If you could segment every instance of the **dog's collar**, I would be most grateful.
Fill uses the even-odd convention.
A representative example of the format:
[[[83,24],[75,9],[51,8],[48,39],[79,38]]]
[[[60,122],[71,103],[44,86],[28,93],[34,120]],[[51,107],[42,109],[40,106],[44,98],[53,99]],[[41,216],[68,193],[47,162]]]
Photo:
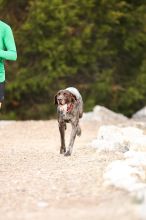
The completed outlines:
[[[71,103],[70,102],[67,106],[67,112],[71,112],[73,108],[73,104]]]

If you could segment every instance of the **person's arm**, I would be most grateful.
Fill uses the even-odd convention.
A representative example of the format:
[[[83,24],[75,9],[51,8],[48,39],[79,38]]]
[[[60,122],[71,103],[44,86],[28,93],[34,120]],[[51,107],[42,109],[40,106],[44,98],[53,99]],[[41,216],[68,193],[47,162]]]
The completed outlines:
[[[17,53],[14,39],[12,31],[10,27],[8,27],[5,31],[4,42],[6,50],[0,50],[0,58],[8,60],[16,60],[17,58]]]

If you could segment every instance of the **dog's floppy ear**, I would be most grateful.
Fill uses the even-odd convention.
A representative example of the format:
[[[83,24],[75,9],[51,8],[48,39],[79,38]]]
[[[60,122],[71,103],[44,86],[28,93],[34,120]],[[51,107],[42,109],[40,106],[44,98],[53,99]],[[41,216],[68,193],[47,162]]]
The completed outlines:
[[[57,93],[54,97],[54,104],[57,105],[58,104],[57,101]]]

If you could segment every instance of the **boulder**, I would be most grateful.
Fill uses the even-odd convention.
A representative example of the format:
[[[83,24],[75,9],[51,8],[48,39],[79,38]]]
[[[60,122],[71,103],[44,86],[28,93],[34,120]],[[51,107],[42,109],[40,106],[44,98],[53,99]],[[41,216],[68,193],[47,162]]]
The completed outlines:
[[[123,153],[129,150],[136,150],[138,151],[144,149],[146,150],[146,135],[143,134],[143,130],[140,129],[135,127],[121,127],[113,125],[103,125],[105,126],[101,126],[98,131],[97,138],[92,141],[91,144],[92,147],[97,148],[98,151],[104,151],[102,150],[109,151],[116,151],[123,152]]]
[[[133,114],[132,118],[135,120],[146,121],[146,107],[143,108],[135,113],[136,114]]]
[[[96,121],[102,123],[107,123],[107,124],[115,122],[118,123],[122,123],[127,121],[128,119],[127,117],[121,114],[117,113],[114,112],[102,106],[101,106],[98,105],[94,107],[92,112],[90,112],[84,113],[83,118],[83,120],[94,121]]]
[[[138,166],[137,167],[131,166],[125,161],[120,160],[116,160],[109,164],[105,171],[104,175],[103,176],[105,185],[109,185],[126,190],[126,191],[131,192],[139,191],[141,190],[145,192],[146,188],[146,183],[144,183],[145,177],[145,170]]]

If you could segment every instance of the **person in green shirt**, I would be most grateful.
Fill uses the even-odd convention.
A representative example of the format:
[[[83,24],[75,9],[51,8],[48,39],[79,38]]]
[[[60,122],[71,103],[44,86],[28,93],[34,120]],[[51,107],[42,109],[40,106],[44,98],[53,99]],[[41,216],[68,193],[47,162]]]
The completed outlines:
[[[17,54],[16,47],[14,39],[13,34],[11,27],[7,24],[3,22],[0,19],[0,107],[1,109],[2,102],[4,99],[5,81],[5,72],[4,61],[6,60],[10,60],[15,61],[17,58]]]

